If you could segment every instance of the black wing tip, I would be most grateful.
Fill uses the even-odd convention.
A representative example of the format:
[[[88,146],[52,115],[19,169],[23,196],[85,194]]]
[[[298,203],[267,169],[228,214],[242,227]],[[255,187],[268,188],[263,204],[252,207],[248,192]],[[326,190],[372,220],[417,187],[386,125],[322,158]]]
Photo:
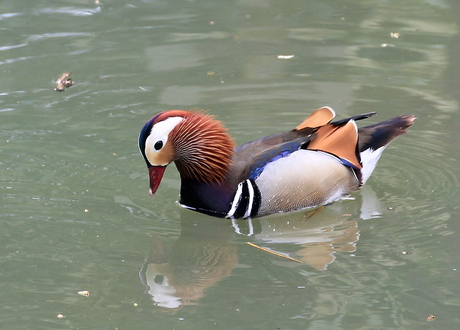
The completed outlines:
[[[417,118],[415,115],[401,115],[395,118],[398,122],[400,122],[402,126],[401,125],[400,129],[404,130],[408,128],[413,125],[413,124]]]
[[[335,126],[340,126],[345,124],[352,120],[356,121],[366,119],[371,117],[377,114],[377,112],[369,112],[367,113],[366,113],[354,116],[336,121],[332,122],[331,124]]]
[[[417,117],[413,115],[401,115],[385,121],[365,127],[359,128],[358,132],[359,136],[359,150],[361,152],[370,147],[375,150],[381,147],[388,145],[395,138],[407,132],[406,129],[410,127],[415,121]]]

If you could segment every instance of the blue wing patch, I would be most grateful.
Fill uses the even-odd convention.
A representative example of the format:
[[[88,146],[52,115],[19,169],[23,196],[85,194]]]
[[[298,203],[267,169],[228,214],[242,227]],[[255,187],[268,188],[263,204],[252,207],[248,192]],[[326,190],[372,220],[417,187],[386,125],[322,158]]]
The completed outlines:
[[[347,160],[343,158],[338,157],[338,158],[342,163],[342,164],[355,170],[359,170],[359,168],[358,168]]]

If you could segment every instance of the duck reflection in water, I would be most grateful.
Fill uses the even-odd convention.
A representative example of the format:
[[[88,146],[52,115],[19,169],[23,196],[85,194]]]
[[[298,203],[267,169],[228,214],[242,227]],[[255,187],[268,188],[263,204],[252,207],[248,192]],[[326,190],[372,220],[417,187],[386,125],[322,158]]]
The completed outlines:
[[[140,274],[141,279],[155,303],[160,306],[170,308],[177,308],[183,305],[195,304],[197,300],[203,297],[206,288],[210,287],[220,280],[229,276],[236,265],[238,258],[235,245],[229,241],[234,235],[233,229],[228,222],[216,221],[216,219],[205,216],[197,221],[188,219],[184,215],[181,225],[181,236],[176,240],[168,253],[159,239],[153,234],[149,257]]]
[[[231,240],[248,241],[265,248],[285,254],[286,250],[292,251],[288,255],[319,271],[326,270],[328,265],[334,261],[336,252],[354,252],[359,238],[359,231],[357,219],[367,219],[379,217],[383,209],[373,190],[368,186],[355,196],[357,200],[353,202],[342,201],[328,206],[315,209],[246,220],[221,221],[205,216],[190,219],[188,212],[184,211],[181,224],[181,233],[168,252],[158,237],[153,234],[149,256],[140,273],[141,280],[155,304],[167,308],[175,309],[185,305],[196,304],[205,294],[206,289],[213,286],[219,281],[229,276],[238,263],[238,256],[236,246]],[[249,249],[262,257],[284,261],[285,259],[255,249],[245,244],[239,249]],[[295,267],[305,267],[305,265],[295,263]]]

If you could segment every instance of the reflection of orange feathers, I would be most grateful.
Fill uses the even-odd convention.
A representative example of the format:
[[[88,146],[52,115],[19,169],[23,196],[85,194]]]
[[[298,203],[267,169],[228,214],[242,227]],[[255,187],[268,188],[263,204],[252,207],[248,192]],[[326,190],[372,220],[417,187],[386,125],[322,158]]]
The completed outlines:
[[[188,304],[203,297],[206,289],[214,285],[219,281],[229,276],[237,263],[238,258],[235,247],[228,242],[210,241],[203,241],[199,244],[191,245],[189,241],[182,249],[177,244],[171,254],[170,267],[171,272],[170,285],[176,289],[175,296],[181,299],[184,304]],[[175,251],[178,247],[181,251]],[[180,243],[180,238],[176,243]],[[180,260],[174,258],[178,256]],[[175,256],[176,252],[180,254]],[[187,262],[184,257],[188,258]]]
[[[261,233],[254,235],[258,242],[262,242],[264,247],[275,248],[282,253],[285,251],[279,250],[280,244],[293,244],[298,247],[297,252],[290,254],[290,256],[300,260],[304,263],[318,270],[325,270],[335,259],[336,252],[354,252],[356,249],[356,243],[359,239],[359,233],[358,222],[342,215],[342,208],[332,207],[322,207],[309,211],[302,211],[289,214],[272,215],[268,220],[260,219],[261,229]],[[351,211],[347,207],[346,211]]]
[[[203,228],[199,227],[183,230],[180,237],[175,241],[169,254],[167,254],[161,241],[153,235],[151,249],[145,274],[146,283],[149,287],[148,292],[156,303],[162,307],[175,308],[185,305],[197,304],[199,299],[203,297],[207,288],[214,286],[217,282],[230,275],[238,260],[235,246],[228,241],[229,236],[234,232],[227,227],[220,231],[211,233],[216,237],[210,238],[201,232]],[[206,229],[215,225],[207,224]]]
[[[297,254],[302,261],[319,270],[323,270],[327,269],[327,266],[335,260],[334,252],[352,252],[356,251],[356,243],[359,238],[359,230],[356,221],[343,222],[342,228],[338,232],[336,228],[330,227],[325,229],[324,235],[327,236],[329,232],[333,238],[330,242],[322,242],[302,244],[302,249],[297,252]]]

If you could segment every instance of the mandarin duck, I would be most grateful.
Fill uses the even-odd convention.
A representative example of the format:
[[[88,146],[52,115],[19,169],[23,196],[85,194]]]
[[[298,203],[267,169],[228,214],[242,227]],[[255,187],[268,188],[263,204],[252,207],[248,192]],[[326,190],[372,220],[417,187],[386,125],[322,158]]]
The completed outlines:
[[[330,107],[322,107],[314,112],[293,130],[260,138],[237,147],[221,122],[212,116],[199,111],[170,110],[161,112],[150,119],[141,130],[139,137],[139,147],[148,167],[150,179],[150,194],[155,195],[167,165],[174,161],[181,178],[180,203],[183,207],[218,217],[234,219],[256,217],[325,205],[345,197],[362,186],[370,176],[386,146],[395,138],[403,133],[417,119],[412,115],[404,115],[358,129],[355,122],[372,116],[375,112],[368,113],[332,122],[336,114]]]

